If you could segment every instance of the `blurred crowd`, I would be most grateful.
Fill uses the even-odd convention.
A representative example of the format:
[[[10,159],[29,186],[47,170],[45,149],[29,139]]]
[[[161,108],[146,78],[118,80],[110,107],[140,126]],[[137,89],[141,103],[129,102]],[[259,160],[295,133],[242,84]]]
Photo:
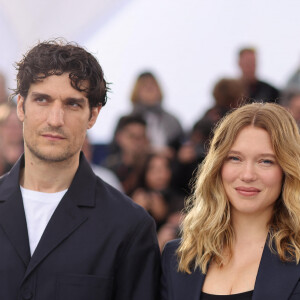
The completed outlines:
[[[96,160],[97,145],[91,145],[87,137],[83,150],[95,173],[105,181],[126,194],[135,202],[145,208],[156,222],[158,238],[161,250],[166,242],[177,237],[179,233],[180,223],[183,216],[184,200],[191,192],[193,188],[193,175],[204,158],[209,141],[216,123],[232,109],[250,102],[276,102],[287,108],[292,114],[300,126],[300,68],[287,80],[284,88],[280,90],[257,77],[257,54],[255,48],[242,48],[238,54],[238,63],[241,73],[240,78],[222,78],[216,81],[212,93],[215,103],[195,123],[190,130],[184,132],[179,119],[166,110],[163,104],[163,91],[155,75],[149,71],[139,74],[133,87],[131,97],[132,111],[117,121],[111,143],[106,146],[105,154]],[[0,73],[0,174],[7,173],[23,151],[22,125],[17,117],[14,100],[8,101],[8,94],[4,75]]]

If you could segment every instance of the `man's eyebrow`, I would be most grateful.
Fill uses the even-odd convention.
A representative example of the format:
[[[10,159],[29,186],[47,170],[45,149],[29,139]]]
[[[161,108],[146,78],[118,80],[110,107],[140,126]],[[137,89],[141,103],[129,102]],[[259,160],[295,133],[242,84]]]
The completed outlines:
[[[85,98],[79,97],[80,98],[73,97],[69,97],[64,100],[64,101],[69,102],[75,102],[79,104],[84,104],[86,102]],[[41,98],[52,99],[50,95],[44,93],[36,92],[32,92],[32,94],[31,95],[36,98],[39,97]]]
[[[36,97],[51,98],[51,96],[47,94],[38,92],[32,92],[32,94],[31,95],[35,97]]]
[[[81,104],[82,104],[86,103],[86,99],[84,98],[69,97],[64,100],[67,102],[75,102]]]

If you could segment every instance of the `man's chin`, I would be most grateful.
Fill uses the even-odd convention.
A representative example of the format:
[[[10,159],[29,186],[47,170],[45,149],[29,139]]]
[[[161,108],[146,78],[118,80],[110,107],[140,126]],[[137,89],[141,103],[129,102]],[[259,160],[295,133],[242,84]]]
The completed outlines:
[[[35,157],[41,161],[45,162],[54,163],[65,162],[72,158],[75,155],[68,152],[64,152],[46,151],[34,151],[30,150],[31,154]]]

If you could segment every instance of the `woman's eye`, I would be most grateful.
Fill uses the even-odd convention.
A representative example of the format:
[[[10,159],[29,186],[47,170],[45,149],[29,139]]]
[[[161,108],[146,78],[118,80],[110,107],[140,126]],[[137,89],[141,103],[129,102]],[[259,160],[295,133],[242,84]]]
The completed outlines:
[[[229,156],[228,159],[230,161],[240,161],[239,157],[233,156]]]
[[[268,159],[263,159],[265,160],[261,160],[261,164],[262,163],[266,165],[272,165],[274,162],[273,161]]]

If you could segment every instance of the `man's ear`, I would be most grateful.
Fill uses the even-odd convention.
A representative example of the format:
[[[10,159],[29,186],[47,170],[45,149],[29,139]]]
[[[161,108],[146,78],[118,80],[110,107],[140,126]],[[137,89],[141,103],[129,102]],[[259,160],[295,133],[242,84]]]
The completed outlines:
[[[91,109],[91,113],[90,118],[88,122],[88,125],[87,129],[88,129],[92,128],[96,121],[102,107],[103,106],[98,106],[96,107],[92,107]]]
[[[18,95],[17,100],[17,115],[20,121],[23,122],[25,117],[24,107],[25,103],[25,99],[20,95]]]

